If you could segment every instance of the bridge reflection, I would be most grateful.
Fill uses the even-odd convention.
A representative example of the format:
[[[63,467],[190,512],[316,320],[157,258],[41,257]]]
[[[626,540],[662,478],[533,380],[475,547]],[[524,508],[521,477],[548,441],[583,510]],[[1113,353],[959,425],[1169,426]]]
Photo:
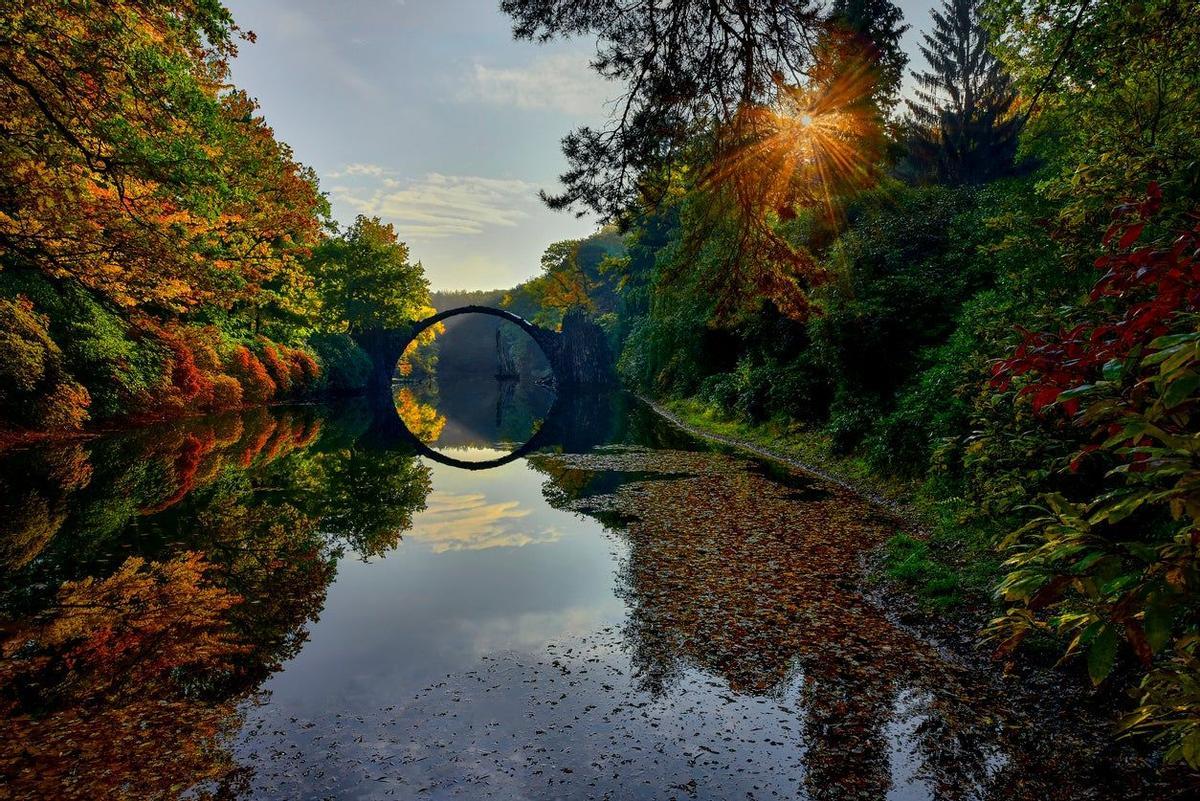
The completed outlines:
[[[359,440],[360,446],[385,450],[405,449],[430,460],[459,469],[476,471],[494,469],[537,452],[585,453],[605,444],[624,439],[630,427],[649,428],[643,419],[646,411],[640,402],[620,390],[604,389],[560,389],[553,398],[541,421],[529,438],[502,456],[493,459],[474,461],[460,458],[432,446],[409,428],[392,404],[377,400],[371,404],[371,423],[366,435]],[[440,404],[438,412],[445,413],[448,407]]]

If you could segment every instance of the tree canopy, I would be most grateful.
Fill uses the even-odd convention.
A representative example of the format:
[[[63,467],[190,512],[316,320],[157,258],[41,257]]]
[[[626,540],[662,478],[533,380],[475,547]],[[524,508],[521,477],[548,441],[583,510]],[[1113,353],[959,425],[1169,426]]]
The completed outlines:
[[[369,218],[360,215],[344,234],[327,239],[314,253],[313,264],[321,285],[321,300],[325,319],[336,327],[344,326],[352,333],[397,327],[422,316],[429,304],[428,284],[420,264],[410,264],[408,247],[398,240],[393,225],[383,223],[376,217]]]
[[[809,0],[733,0],[717,3],[701,0],[686,0],[665,4],[655,0],[576,2],[572,0],[503,0],[500,7],[513,18],[516,38],[542,41],[578,35],[597,36],[598,44],[593,66],[599,74],[616,82],[622,95],[613,103],[608,124],[602,131],[583,126],[565,137],[562,147],[570,168],[561,176],[563,192],[544,196],[552,208],[590,209],[608,218],[617,218],[644,192],[661,191],[653,179],[715,124],[728,123],[742,107],[771,101],[780,82],[801,83],[820,27],[819,4]]]
[[[268,281],[296,271],[299,257],[316,241],[326,201],[317,193],[314,175],[293,160],[290,149],[276,140],[246,94],[228,90],[228,64],[240,33],[226,9],[218,3],[127,0],[106,5],[102,14],[91,4],[36,0],[11,8],[0,20],[0,101],[6,110],[0,154],[0,256],[6,268],[29,266],[57,280],[76,280],[117,306],[177,311],[205,303],[229,305],[253,296]]]

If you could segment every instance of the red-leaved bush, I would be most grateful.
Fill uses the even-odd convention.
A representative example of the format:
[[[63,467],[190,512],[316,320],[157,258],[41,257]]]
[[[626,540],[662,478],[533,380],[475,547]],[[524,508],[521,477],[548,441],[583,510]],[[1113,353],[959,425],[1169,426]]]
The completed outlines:
[[[1172,319],[1182,312],[1195,310],[1200,299],[1200,258],[1196,258],[1200,235],[1200,226],[1180,233],[1169,248],[1147,245],[1134,248],[1146,225],[1162,207],[1162,193],[1159,185],[1151,183],[1145,200],[1120,206],[1102,244],[1114,250],[1096,259],[1095,266],[1104,273],[1091,291],[1092,302],[1107,301],[1113,303],[1116,313],[1052,333],[1026,332],[1011,357],[994,366],[995,384],[1005,390],[1016,376],[1031,377],[1018,394],[1031,397],[1034,410],[1038,412],[1061,400],[1063,410],[1071,416],[1079,410],[1079,399],[1072,394],[1064,398],[1063,393],[1080,388],[1101,377],[1106,364],[1111,371],[1145,348],[1152,340],[1167,333]]]
[[[275,384],[279,395],[283,396],[289,394],[292,388],[292,380],[290,366],[281,355],[280,350],[284,350],[283,346],[277,346],[265,339],[260,339],[261,346],[261,360],[268,373]]]
[[[1011,357],[997,365],[994,382],[1001,389],[1019,385],[1018,397],[1029,398],[1035,412],[1044,415],[1060,410],[1071,417],[1089,439],[1070,464],[1075,472],[1086,457],[1102,468],[1061,483],[1063,491],[1042,496],[1040,513],[1002,542],[1009,555],[999,589],[1007,610],[990,628],[1003,642],[999,653],[1009,653],[1033,630],[1049,631],[1065,639],[1065,656],[1084,655],[1092,682],[1103,683],[1123,658],[1140,666],[1136,709],[1124,720],[1125,729],[1146,734],[1166,745],[1166,757],[1200,768],[1200,517],[1200,223],[1195,220],[1167,242],[1137,244],[1162,203],[1162,192],[1151,184],[1146,200],[1120,207],[1103,243],[1108,250],[1095,264],[1103,273],[1092,290],[1087,321],[1052,333],[1026,333]]]
[[[261,361],[243,344],[235,349],[226,370],[241,384],[244,403],[263,403],[273,398],[278,388]]]

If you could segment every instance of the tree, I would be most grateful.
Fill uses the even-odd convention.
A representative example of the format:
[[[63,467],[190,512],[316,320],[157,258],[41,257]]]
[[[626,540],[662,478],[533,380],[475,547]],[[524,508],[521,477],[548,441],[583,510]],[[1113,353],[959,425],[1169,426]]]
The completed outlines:
[[[875,78],[874,100],[882,112],[890,112],[898,102],[902,79],[909,60],[908,55],[901,46],[901,38],[910,26],[902,23],[904,12],[889,0],[835,0],[831,8],[829,18],[832,29],[831,34],[842,48],[852,55],[864,57],[874,66]]]
[[[124,0],[97,6],[65,0],[31,0],[0,14],[0,102],[5,110],[0,158],[0,254],[4,270],[19,266],[37,270],[57,281],[77,281],[116,307],[176,313],[210,301],[228,307],[257,293],[264,285],[298,266],[297,256],[315,242],[326,201],[317,193],[313,174],[294,162],[287,147],[276,141],[246,94],[228,90],[230,60],[240,32],[221,3],[204,1]]]
[[[924,33],[920,49],[931,69],[912,73],[918,84],[914,100],[905,101],[911,116],[911,155],[919,169],[934,173],[941,181],[965,184],[981,183],[1011,171],[1022,119],[1012,113],[1015,95],[1011,80],[998,59],[990,52],[990,38],[980,21],[981,0],[943,0],[942,10],[933,10],[934,31]]]
[[[731,0],[719,3],[702,0],[681,0],[665,4],[656,0],[577,2],[573,0],[503,0],[500,7],[514,19],[514,36],[544,42],[560,36],[598,36],[598,50],[592,66],[601,76],[625,84],[625,93],[614,106],[608,124],[602,131],[583,126],[565,137],[562,145],[570,168],[560,177],[565,187],[560,195],[543,197],[552,208],[590,209],[606,217],[615,219],[644,192],[656,192],[651,179],[679,158],[711,125],[729,123],[741,107],[770,102],[780,82],[801,83],[821,18],[813,0]]]
[[[592,312],[596,308],[590,294],[594,284],[585,273],[579,261],[581,242],[577,240],[564,240],[550,245],[541,257],[542,274],[527,283],[525,288],[540,307],[534,321],[548,325],[557,325],[567,310],[578,307]]]
[[[1023,96],[1029,97],[1029,121],[1022,145],[1043,164],[1045,194],[1059,204],[1060,240],[1067,241],[1080,263],[1090,259],[1093,244],[1109,224],[1112,204],[1123,198],[1137,197],[1148,182],[1157,181],[1164,191],[1164,209],[1158,218],[1164,226],[1185,225],[1200,190],[1200,85],[1200,9],[1193,0],[1152,0],[1134,3],[1123,0],[991,0],[988,17],[997,55],[1005,62]]]
[[[351,333],[394,328],[421,317],[429,306],[429,288],[420,263],[410,265],[408,247],[399,241],[392,225],[383,223],[376,217],[370,218],[360,215],[344,234],[329,239],[315,250],[312,265],[318,281],[325,320],[330,327],[347,329]]]

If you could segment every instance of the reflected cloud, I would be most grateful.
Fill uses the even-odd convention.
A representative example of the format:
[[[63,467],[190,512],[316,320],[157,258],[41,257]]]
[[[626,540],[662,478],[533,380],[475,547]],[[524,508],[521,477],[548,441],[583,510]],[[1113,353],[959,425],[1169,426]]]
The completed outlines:
[[[406,534],[406,540],[420,542],[429,546],[434,553],[516,547],[554,542],[561,538],[561,531],[548,527],[536,532],[522,527],[521,522],[531,514],[531,510],[522,508],[519,501],[489,502],[483,493],[463,494],[435,491],[428,496],[426,510],[416,520],[412,531]]]

